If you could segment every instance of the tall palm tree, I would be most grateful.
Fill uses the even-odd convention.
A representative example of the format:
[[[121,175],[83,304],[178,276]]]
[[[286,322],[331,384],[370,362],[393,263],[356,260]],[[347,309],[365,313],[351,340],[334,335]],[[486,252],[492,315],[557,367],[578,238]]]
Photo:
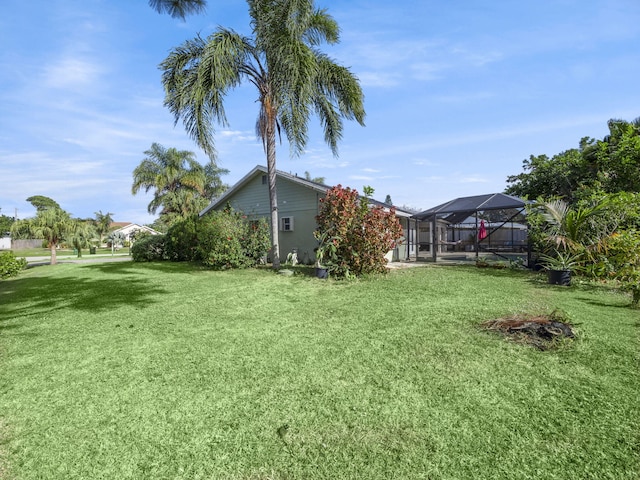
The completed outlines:
[[[133,181],[132,192],[135,196],[143,187],[145,191],[154,190],[154,196],[148,207],[149,213],[154,214],[161,208],[160,216],[168,219],[172,219],[199,212],[208,202],[211,198],[207,196],[209,192],[211,179],[207,172],[206,168],[196,161],[194,153],[189,151],[180,151],[174,148],[166,148],[154,142],[149,150],[144,152],[146,156],[133,172]]]
[[[199,13],[203,12],[206,6],[206,0],[149,0],[149,5],[159,13],[167,13],[174,18],[185,18],[187,14],[195,13]]]
[[[317,49],[322,43],[335,44],[339,39],[339,29],[336,21],[324,10],[315,9],[313,0],[248,0],[253,36],[247,37],[229,29],[219,28],[205,40],[198,36],[174,49],[160,66],[166,93],[165,104],[174,115],[175,121],[182,120],[188,133],[211,158],[215,158],[214,135],[214,122],[223,126],[228,124],[224,107],[224,99],[228,91],[244,82],[252,83],[257,89],[259,108],[256,131],[263,144],[267,159],[269,195],[270,199],[273,267],[279,269],[280,262],[278,234],[278,206],[276,188],[276,136],[284,131],[294,155],[300,155],[305,149],[308,138],[308,121],[312,112],[320,118],[325,140],[337,157],[337,143],[342,137],[344,117],[364,125],[363,93],[357,78],[345,67],[339,65]]]

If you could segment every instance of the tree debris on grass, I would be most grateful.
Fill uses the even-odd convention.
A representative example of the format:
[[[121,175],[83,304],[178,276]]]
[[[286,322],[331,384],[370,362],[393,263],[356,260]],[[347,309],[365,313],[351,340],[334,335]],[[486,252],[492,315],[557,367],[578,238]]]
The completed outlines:
[[[509,339],[518,343],[530,345],[543,351],[556,347],[558,343],[566,339],[572,340],[576,338],[572,325],[568,322],[564,313],[555,310],[550,314],[538,315],[522,314],[486,321],[481,324],[481,328],[492,331],[497,331]]]

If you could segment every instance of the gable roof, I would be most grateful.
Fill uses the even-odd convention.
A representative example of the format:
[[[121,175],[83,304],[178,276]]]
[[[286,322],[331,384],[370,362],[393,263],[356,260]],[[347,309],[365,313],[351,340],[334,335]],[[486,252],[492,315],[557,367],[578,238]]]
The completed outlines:
[[[460,197],[414,215],[419,220],[425,220],[434,216],[444,217],[451,222],[455,223],[479,211],[513,209],[519,209],[524,208],[526,202],[520,198],[500,193],[487,194],[465,197]]]
[[[111,222],[109,225],[109,229],[120,228],[124,227],[131,224],[131,222]]]
[[[220,197],[213,199],[209,205],[198,214],[202,216],[211,210],[225,203],[229,197],[239,190],[258,174],[267,175],[267,167],[261,165],[257,165],[246,175],[235,184],[224,192]],[[326,194],[332,187],[303,178],[276,169],[276,176],[300,185],[323,194]],[[412,216],[412,213],[395,207],[397,216],[408,217]],[[388,208],[388,205],[373,199],[368,199],[371,204]]]
[[[112,233],[122,232],[126,232],[132,230],[142,230],[152,234],[153,235],[159,235],[160,233],[152,228],[147,226],[137,224],[128,222],[115,222],[111,224],[113,225],[117,223],[124,223],[125,225],[119,228],[115,229]]]

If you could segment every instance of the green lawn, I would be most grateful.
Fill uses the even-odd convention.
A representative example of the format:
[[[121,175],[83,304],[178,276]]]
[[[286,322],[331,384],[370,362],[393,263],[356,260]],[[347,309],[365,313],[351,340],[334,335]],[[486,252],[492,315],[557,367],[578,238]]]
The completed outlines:
[[[629,298],[591,286],[551,287],[535,274],[502,270],[434,266],[396,271],[383,278],[353,282],[323,281],[304,275],[289,277],[266,271],[211,272],[187,265],[126,263],[70,264],[32,268],[17,278],[0,282],[0,477],[24,479],[504,479],[637,479],[640,475],[639,312],[627,308]],[[572,319],[580,339],[557,350],[543,352],[477,329],[482,321],[520,312],[547,312],[560,306]]]

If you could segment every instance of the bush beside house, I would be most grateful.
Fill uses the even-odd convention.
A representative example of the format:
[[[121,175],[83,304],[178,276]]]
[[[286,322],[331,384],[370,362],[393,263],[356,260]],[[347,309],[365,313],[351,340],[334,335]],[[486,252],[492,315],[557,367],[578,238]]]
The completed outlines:
[[[317,218],[318,226],[316,237],[322,241],[317,251],[321,253],[323,266],[327,268],[332,275],[339,278],[346,278],[373,273],[385,273],[387,262],[385,255],[396,247],[404,233],[393,207],[386,208],[379,205],[371,206],[368,198],[374,191],[365,186],[365,196],[360,196],[356,190],[337,185],[329,190],[324,198],[320,199],[320,212]]]

